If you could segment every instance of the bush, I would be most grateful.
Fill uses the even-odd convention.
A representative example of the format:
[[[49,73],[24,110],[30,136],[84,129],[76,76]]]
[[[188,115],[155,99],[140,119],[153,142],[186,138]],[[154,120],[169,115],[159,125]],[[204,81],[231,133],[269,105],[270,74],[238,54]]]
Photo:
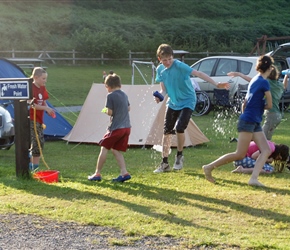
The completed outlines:
[[[128,49],[125,43],[121,37],[112,32],[103,32],[105,31],[98,32],[94,32],[86,28],[85,28],[80,31],[77,31],[73,34],[73,38],[75,45],[76,50],[80,52],[85,56],[90,57],[98,57],[102,53],[106,53],[106,56],[113,58],[121,58],[127,53]]]

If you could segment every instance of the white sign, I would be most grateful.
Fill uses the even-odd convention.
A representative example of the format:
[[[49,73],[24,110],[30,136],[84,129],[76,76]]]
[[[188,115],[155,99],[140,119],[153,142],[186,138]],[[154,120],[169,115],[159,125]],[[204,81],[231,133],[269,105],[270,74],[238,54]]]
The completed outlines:
[[[31,99],[30,87],[30,83],[29,80],[31,79],[4,79],[6,80],[0,79],[0,99]]]

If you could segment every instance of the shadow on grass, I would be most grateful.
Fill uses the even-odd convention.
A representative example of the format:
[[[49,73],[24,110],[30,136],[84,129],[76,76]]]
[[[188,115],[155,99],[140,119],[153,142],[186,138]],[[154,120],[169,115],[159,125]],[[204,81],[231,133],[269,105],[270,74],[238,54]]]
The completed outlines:
[[[97,185],[103,188],[119,191],[126,193],[131,196],[141,196],[150,200],[155,200],[174,205],[179,205],[181,204],[198,208],[207,211],[212,211],[216,213],[228,213],[227,208],[229,207],[233,210],[254,216],[258,218],[263,218],[275,221],[288,223],[290,220],[290,216],[265,209],[256,208],[228,200],[209,197],[199,194],[181,191],[178,191],[167,188],[161,188],[136,182],[133,179],[124,183],[112,183],[114,182],[104,180],[100,182],[90,182],[86,180],[78,182],[77,183],[88,186],[93,186]],[[129,209],[153,218],[165,220],[171,223],[175,223],[179,225],[190,226],[212,230],[215,230],[207,227],[203,227],[190,221],[179,218],[173,213],[169,211],[164,211],[164,213],[157,213],[152,211],[152,207],[139,204],[120,199],[107,196],[99,193],[87,191],[82,191],[69,187],[61,187],[57,185],[47,185],[46,183],[24,180],[19,181],[3,180],[0,181],[5,185],[16,189],[23,190],[32,194],[49,198],[57,198],[71,201],[74,199],[96,199],[126,207]],[[251,187],[254,189],[261,189],[264,191],[282,194],[287,196],[290,195],[290,190],[262,187]],[[232,185],[245,186],[249,185],[236,181],[222,180],[222,183],[228,183]],[[198,174],[194,172],[189,172],[185,174],[200,178],[204,178],[203,174]],[[225,210],[210,207],[210,204],[219,205],[225,208]],[[217,184],[211,184],[214,185],[221,185],[217,179]],[[199,204],[194,204],[197,200]]]
[[[249,185],[246,183],[239,182],[237,181],[222,179],[216,177],[213,171],[213,177],[215,180],[217,182],[212,185],[221,185],[227,183],[233,185],[233,184],[245,187],[249,187]],[[267,187],[268,186],[264,187],[251,186],[254,189],[260,190],[259,189],[269,192],[277,192],[282,195],[290,195],[290,190],[288,189],[282,189]],[[271,178],[275,177],[277,179],[281,179],[286,178],[284,179],[289,179],[290,175],[289,173],[285,172],[280,173],[276,172],[278,173],[268,174],[263,174],[262,176],[265,178]],[[204,174],[199,174],[195,172],[187,172],[186,174],[190,176],[193,176],[198,177],[202,179],[206,179],[205,178]],[[250,174],[236,173],[227,172],[227,174],[232,174],[238,177],[239,175],[243,175],[248,176],[248,179],[250,179]],[[214,170],[217,171],[219,170]]]
[[[164,220],[179,225],[189,226],[197,228],[202,228],[207,230],[216,231],[215,229],[202,226],[183,219],[177,217],[173,214],[168,211],[164,211],[164,213],[159,213],[153,212],[151,207],[138,204],[126,201],[121,199],[109,197],[98,193],[85,191],[81,191],[74,189],[70,187],[62,187],[55,185],[48,185],[44,183],[32,180],[6,181],[2,180],[1,181],[3,184],[12,188],[23,190],[34,195],[47,197],[48,198],[58,198],[63,200],[84,199],[84,198],[89,199],[89,198],[93,199],[102,200],[109,203],[114,203],[128,208],[129,209],[153,218]],[[104,188],[109,188],[114,189],[125,192],[132,195],[141,195],[136,190],[132,190],[132,185],[136,188],[136,184],[145,189],[144,192],[151,192],[148,190],[153,188],[152,187],[145,185],[130,182],[122,183],[113,183],[110,181],[97,182]],[[96,182],[88,182],[88,180],[85,184],[91,183],[90,187],[91,186],[96,184]],[[177,192],[173,191],[170,195],[176,196]],[[166,191],[160,188],[160,192]]]
[[[227,210],[229,206],[232,210],[234,210],[257,217],[265,218],[265,219],[288,223],[290,219],[290,216],[265,209],[256,208],[238,203],[231,201],[223,199],[218,199],[202,195],[179,191],[175,191],[170,189],[162,188],[155,187],[133,182],[129,182],[131,183],[111,185],[103,184],[101,185],[115,190],[119,190],[135,196],[140,195],[140,191],[136,190],[136,186],[140,190],[142,190],[142,196],[149,199],[154,199],[172,204],[182,204],[196,207],[206,211],[212,211],[218,213],[228,213]],[[277,193],[285,195],[290,195],[290,190],[270,188],[264,187],[263,190],[269,192]],[[223,182],[227,182],[231,184],[242,186],[249,186],[246,184],[235,181],[231,181],[223,180]],[[223,206],[225,210],[213,208],[206,204],[213,204]],[[196,204],[187,201],[189,200],[196,201],[200,203],[204,203],[204,205]],[[195,176],[199,176],[200,178],[204,178],[204,176],[199,174],[195,174]],[[262,189],[259,187],[250,187],[256,189]],[[218,183],[212,185],[219,185]]]

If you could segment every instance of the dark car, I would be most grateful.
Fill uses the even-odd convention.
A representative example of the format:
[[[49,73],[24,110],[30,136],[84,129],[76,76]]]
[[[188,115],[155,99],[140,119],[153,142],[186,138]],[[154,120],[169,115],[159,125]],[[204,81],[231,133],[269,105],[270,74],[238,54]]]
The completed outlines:
[[[281,73],[282,71],[290,68],[290,43],[286,43],[280,45],[274,50],[268,53],[268,55],[270,55],[274,58],[275,62],[275,64],[278,68]],[[287,89],[284,93],[282,98],[280,102],[280,106],[282,110],[283,110],[287,109],[290,105],[290,85],[288,81],[288,83]],[[279,81],[283,81],[284,75],[280,74]]]

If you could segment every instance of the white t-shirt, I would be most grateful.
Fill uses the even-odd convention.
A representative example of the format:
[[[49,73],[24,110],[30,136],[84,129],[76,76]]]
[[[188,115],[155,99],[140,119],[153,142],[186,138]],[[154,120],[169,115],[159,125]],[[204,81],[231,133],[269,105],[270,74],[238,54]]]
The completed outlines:
[[[192,83],[194,89],[196,90],[200,90],[200,87],[197,81],[192,77],[190,79]]]

